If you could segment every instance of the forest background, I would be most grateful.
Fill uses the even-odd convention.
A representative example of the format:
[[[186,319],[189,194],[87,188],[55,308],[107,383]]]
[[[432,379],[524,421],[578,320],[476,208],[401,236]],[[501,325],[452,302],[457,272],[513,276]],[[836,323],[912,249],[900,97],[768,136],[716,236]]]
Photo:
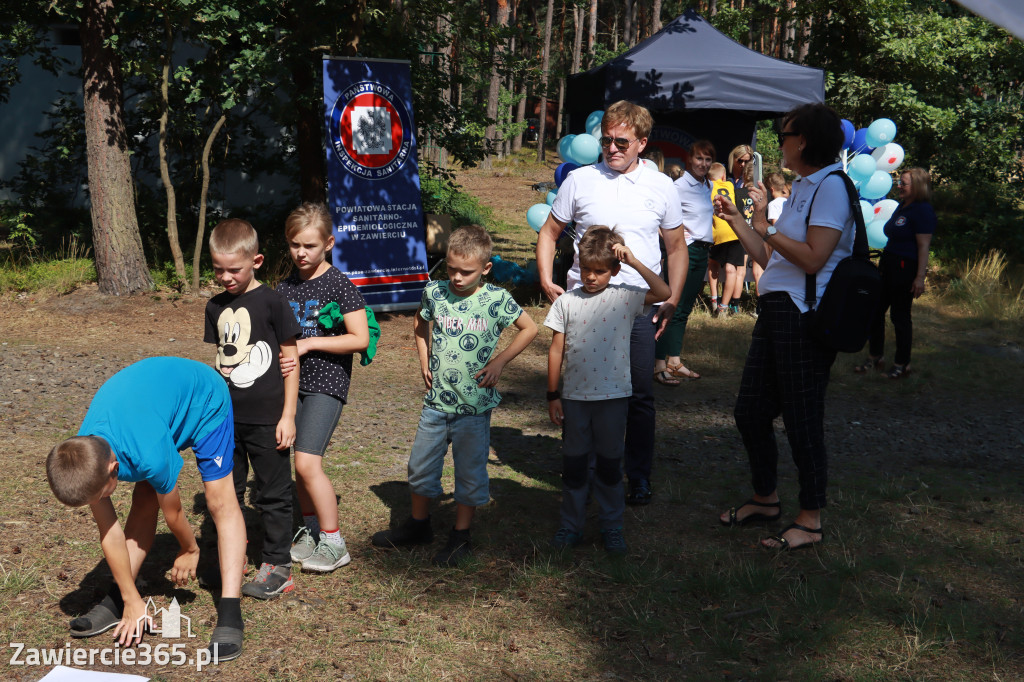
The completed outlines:
[[[18,66],[26,58],[53,73],[78,68],[85,93],[61,93],[32,153],[3,187],[9,197],[0,201],[0,233],[14,252],[53,253],[71,236],[93,250],[101,291],[120,294],[152,288],[149,266],[164,267],[180,289],[198,288],[203,237],[222,215],[219,177],[230,170],[251,177],[284,172],[295,195],[283,203],[249,202],[246,211],[261,227],[275,225],[298,200],[322,200],[325,194],[320,59],[323,55],[410,59],[425,212],[454,213],[459,194],[451,169],[489,163],[523,149],[530,101],[545,96],[558,105],[555,138],[570,132],[563,127],[566,76],[598,65],[634,46],[691,6],[732,39],[762,53],[826,70],[826,102],[860,127],[883,115],[896,121],[907,164],[932,170],[943,235],[934,245],[938,255],[960,260],[996,248],[1018,262],[1024,254],[1021,121],[1024,114],[1024,45],[1003,30],[945,0],[487,0],[472,4],[440,0],[251,0],[244,9],[226,0],[51,0],[5,4],[0,11],[0,105],[21,77]],[[59,58],[55,46],[70,34],[80,39],[83,60],[78,65]],[[772,122],[763,122],[758,131],[768,169],[778,162]],[[84,168],[88,169],[89,209],[80,200]],[[190,264],[181,245],[195,244]],[[161,183],[139,182],[139,176],[160,177]]]

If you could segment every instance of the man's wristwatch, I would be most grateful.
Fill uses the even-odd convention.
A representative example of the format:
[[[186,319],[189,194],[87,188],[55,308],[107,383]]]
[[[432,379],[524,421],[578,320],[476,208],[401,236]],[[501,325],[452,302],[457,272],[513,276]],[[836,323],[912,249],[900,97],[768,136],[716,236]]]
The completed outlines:
[[[547,391],[547,401],[559,400],[561,396],[560,391]]]
[[[766,243],[773,236],[777,233],[777,228],[773,225],[769,225],[766,229],[765,233],[762,238]]]

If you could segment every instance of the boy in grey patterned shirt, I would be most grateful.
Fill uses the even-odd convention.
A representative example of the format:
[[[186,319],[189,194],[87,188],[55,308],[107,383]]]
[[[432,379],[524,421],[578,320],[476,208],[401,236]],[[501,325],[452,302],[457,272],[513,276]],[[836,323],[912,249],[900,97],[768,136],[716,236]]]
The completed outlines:
[[[582,286],[557,297],[543,324],[554,331],[548,361],[548,402],[550,419],[563,429],[563,492],[560,527],[552,542],[559,550],[577,545],[582,540],[591,461],[596,466],[592,489],[600,507],[601,530],[606,551],[619,554],[628,551],[622,532],[624,505],[621,468],[629,397],[632,393],[629,344],[634,319],[646,313],[648,305],[666,300],[671,294],[668,284],[638,260],[616,232],[604,226],[592,226],[582,237],[578,246]],[[622,264],[636,269],[650,288],[608,284],[618,272]],[[563,359],[566,368],[562,392],[558,388]]]

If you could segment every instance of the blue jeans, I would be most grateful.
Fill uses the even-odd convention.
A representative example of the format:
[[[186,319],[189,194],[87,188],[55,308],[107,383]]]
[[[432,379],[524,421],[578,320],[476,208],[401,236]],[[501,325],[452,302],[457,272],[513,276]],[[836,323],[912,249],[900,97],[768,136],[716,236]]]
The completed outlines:
[[[451,443],[455,475],[455,501],[460,504],[475,507],[484,505],[490,501],[487,467],[489,452],[490,422],[491,410],[479,415],[464,415],[441,412],[424,406],[408,464],[408,476],[411,492],[429,498],[439,497],[442,493],[441,478],[445,456]]]
[[[657,309],[652,308],[648,315],[637,317],[634,321],[630,341],[630,359],[632,395],[629,399],[625,439],[625,471],[629,480],[650,479],[653,461],[655,433],[655,413],[653,383],[653,373],[655,357],[655,327],[652,320]]]

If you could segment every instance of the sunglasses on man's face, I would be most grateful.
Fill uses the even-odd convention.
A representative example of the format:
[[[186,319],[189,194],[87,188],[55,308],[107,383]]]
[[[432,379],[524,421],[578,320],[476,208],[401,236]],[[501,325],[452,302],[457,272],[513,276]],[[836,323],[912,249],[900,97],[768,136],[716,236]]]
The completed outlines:
[[[607,148],[614,144],[617,149],[623,151],[627,150],[636,139],[630,140],[621,137],[613,138],[609,136],[602,136],[599,140],[602,147]]]

